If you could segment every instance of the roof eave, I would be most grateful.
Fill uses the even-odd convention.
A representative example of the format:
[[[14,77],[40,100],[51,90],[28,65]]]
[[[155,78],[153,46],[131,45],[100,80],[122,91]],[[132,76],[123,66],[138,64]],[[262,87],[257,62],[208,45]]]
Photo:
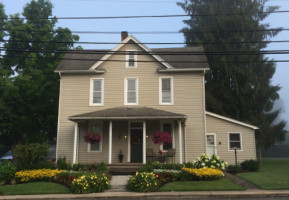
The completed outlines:
[[[101,74],[105,73],[105,70],[56,70],[53,72],[57,73],[66,74]]]
[[[182,119],[186,120],[188,118],[185,116],[125,116],[121,117],[68,117],[68,119],[72,121],[83,120],[97,120],[95,119],[109,120],[107,119],[113,120],[130,119],[162,119]]]
[[[176,72],[196,72],[200,71],[202,72],[206,72],[210,70],[210,68],[182,68],[176,69],[178,68],[175,68],[171,69],[158,69],[157,71],[161,73]]]

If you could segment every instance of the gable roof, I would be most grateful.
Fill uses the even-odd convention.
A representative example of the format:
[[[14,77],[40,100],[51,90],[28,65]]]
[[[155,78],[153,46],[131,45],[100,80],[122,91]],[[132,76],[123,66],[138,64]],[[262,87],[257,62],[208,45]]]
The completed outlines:
[[[175,113],[157,109],[146,107],[114,107],[116,108],[112,108],[91,112],[73,116],[70,116],[68,119],[72,121],[82,120],[95,119],[187,119],[186,115]]]
[[[206,114],[207,115],[220,119],[227,121],[243,126],[250,128],[254,130],[260,129],[256,126],[254,126],[240,121],[236,120],[226,117],[213,113],[207,111],[205,112]]]
[[[160,63],[164,66],[163,70],[190,70],[188,69],[197,70],[208,70],[209,68],[203,47],[192,47],[170,48],[160,48],[150,49],[140,42],[133,36],[128,36],[124,41],[111,50],[98,50],[80,51],[76,51],[68,52],[63,58],[54,72],[77,72],[84,71],[88,72],[97,73],[99,69],[98,70],[98,65],[99,66],[113,55],[111,52],[117,51],[124,45],[128,43],[134,43],[144,50],[144,54],[145,53],[154,57],[156,61]],[[166,54],[168,52],[172,52],[175,54],[171,55]],[[191,54],[193,52],[197,54]],[[187,55],[186,53],[191,53]]]

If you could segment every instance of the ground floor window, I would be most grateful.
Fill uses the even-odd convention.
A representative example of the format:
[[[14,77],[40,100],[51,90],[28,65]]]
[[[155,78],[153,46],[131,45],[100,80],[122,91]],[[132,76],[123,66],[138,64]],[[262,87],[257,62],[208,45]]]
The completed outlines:
[[[235,148],[238,150],[242,150],[242,144],[241,137],[241,133],[228,133],[229,143],[229,150],[235,150]]]
[[[162,123],[162,130],[163,132],[167,132],[171,134],[172,139],[170,143],[166,144],[163,144],[163,150],[167,151],[168,149],[172,149],[173,147],[173,142],[174,138],[173,137],[173,128],[172,123]]]
[[[101,152],[102,148],[103,133],[102,132],[102,125],[101,121],[96,121],[98,122],[90,122],[89,125],[89,131],[91,131],[99,133],[101,135],[101,139],[100,141],[93,144],[88,143],[88,151],[91,152]]]

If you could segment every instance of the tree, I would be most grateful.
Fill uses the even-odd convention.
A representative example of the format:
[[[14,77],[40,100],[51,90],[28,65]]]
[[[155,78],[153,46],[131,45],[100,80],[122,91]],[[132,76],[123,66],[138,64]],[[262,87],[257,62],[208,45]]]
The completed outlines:
[[[5,25],[5,28],[9,41],[4,44],[5,54],[1,60],[0,71],[5,78],[0,83],[0,90],[4,92],[0,94],[0,138],[4,137],[6,142],[16,144],[20,142],[24,143],[31,142],[45,142],[53,140],[56,136],[57,124],[59,84],[59,76],[53,72],[63,55],[58,53],[53,53],[57,50],[68,50],[73,47],[74,42],[78,41],[79,37],[72,34],[68,28],[56,28],[57,19],[52,17],[52,5],[50,1],[46,0],[33,0],[25,6],[22,14],[26,19],[21,18],[19,14],[12,15]]]
[[[184,20],[186,27],[182,29],[187,45],[190,46],[190,43],[197,42],[203,43],[207,56],[210,67],[210,72],[206,74],[206,104],[207,110],[224,115],[259,126],[260,130],[256,132],[257,146],[268,148],[277,141],[283,141],[287,132],[285,129],[286,122],[282,121],[275,125],[274,122],[278,115],[280,110],[272,111],[274,103],[279,97],[278,92],[280,87],[272,84],[270,80],[275,72],[275,64],[264,55],[259,53],[254,53],[262,50],[267,47],[267,43],[254,43],[254,41],[264,41],[278,34],[277,30],[258,31],[270,28],[269,24],[261,23],[270,13],[259,13],[265,11],[265,4],[268,0],[186,0],[182,3],[177,4],[183,8],[187,14],[194,15],[188,20]],[[275,11],[279,7],[268,7],[266,11]],[[217,13],[229,13],[226,15],[212,15]],[[213,14],[209,16],[202,16],[202,14]],[[235,13],[251,13],[249,14],[233,14]],[[236,51],[235,55],[231,54]],[[223,52],[218,54],[215,52]]]

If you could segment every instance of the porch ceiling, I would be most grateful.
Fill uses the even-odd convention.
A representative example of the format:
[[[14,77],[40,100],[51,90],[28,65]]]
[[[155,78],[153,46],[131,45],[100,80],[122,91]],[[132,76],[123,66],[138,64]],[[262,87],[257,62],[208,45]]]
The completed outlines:
[[[84,120],[95,119],[178,119],[184,121],[187,117],[188,116],[176,113],[175,113],[157,109],[146,107],[117,107],[113,108],[107,109],[86,113],[82,114],[68,117],[69,120],[74,121]]]

